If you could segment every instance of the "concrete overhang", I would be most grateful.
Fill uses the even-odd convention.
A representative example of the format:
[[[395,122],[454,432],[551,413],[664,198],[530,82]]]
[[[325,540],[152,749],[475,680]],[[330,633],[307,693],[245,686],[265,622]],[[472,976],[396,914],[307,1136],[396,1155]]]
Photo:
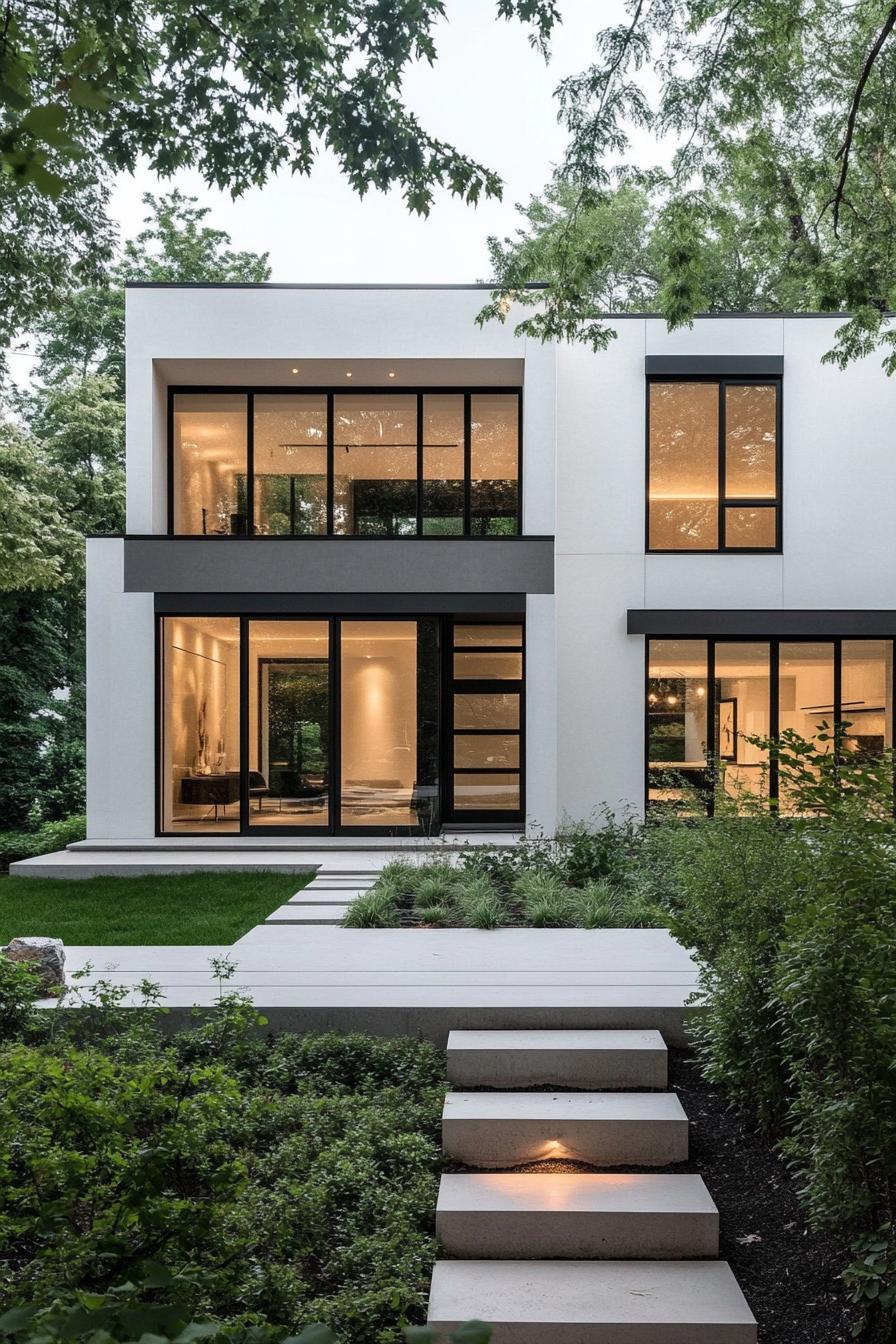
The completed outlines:
[[[554,538],[550,536],[491,538],[440,538],[280,537],[276,538],[132,536],[124,538],[124,589],[128,592],[184,593],[403,594],[554,593]]]

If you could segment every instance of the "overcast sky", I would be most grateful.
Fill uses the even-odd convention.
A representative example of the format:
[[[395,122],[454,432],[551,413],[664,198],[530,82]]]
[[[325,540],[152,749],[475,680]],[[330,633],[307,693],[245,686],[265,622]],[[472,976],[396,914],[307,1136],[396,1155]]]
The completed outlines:
[[[427,220],[408,215],[399,193],[372,193],[361,202],[341,179],[335,160],[323,158],[309,179],[284,175],[237,201],[206,189],[196,175],[180,173],[171,181],[213,208],[209,222],[228,231],[237,247],[270,253],[273,280],[307,282],[463,282],[488,278],[487,235],[511,233],[516,226],[515,203],[542,189],[563,151],[564,135],[557,123],[553,91],[563,76],[580,71],[591,57],[596,29],[623,17],[622,0],[562,0],[563,23],[553,39],[550,63],[530,47],[525,26],[496,19],[496,0],[447,0],[447,19],[437,29],[438,60],[435,66],[421,65],[409,71],[404,90],[408,104],[428,130],[499,173],[505,183],[504,200],[470,207],[441,194]],[[161,189],[157,179],[147,172],[121,181],[113,200],[113,212],[127,235],[138,231],[142,215],[141,193]]]

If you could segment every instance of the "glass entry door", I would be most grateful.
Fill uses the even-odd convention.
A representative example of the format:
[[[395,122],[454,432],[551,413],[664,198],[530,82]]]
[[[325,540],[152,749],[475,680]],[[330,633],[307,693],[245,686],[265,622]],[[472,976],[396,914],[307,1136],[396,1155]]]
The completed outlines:
[[[249,755],[248,784],[250,829],[288,828],[330,829],[331,717],[330,626],[328,621],[301,621],[251,620],[249,624]]]

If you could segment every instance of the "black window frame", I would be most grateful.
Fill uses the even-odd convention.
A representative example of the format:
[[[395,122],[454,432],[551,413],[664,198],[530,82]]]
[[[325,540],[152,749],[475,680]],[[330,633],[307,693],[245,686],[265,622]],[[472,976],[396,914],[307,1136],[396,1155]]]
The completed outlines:
[[[270,612],[228,603],[228,609],[214,612],[215,616],[239,621],[240,690],[239,701],[240,787],[238,826],[221,834],[242,838],[270,835],[270,840],[328,836],[359,837],[424,837],[430,833],[424,826],[351,826],[342,823],[340,778],[341,770],[341,627],[344,622],[356,620],[401,621],[433,620],[436,624],[439,656],[437,721],[438,807],[434,833],[441,833],[447,824],[497,824],[516,829],[524,823],[526,778],[525,615],[505,612],[448,615],[423,609],[400,613],[384,612],[376,608],[325,614],[298,610]],[[322,826],[252,827],[248,785],[250,746],[250,627],[255,620],[285,622],[307,620],[324,621],[328,624],[330,800],[328,822]],[[490,690],[505,685],[520,695],[520,810],[462,810],[455,818],[451,815],[453,779],[453,677],[454,625],[519,625],[522,629],[522,676],[520,681],[482,683],[471,680],[456,683],[469,692],[487,684]],[[163,816],[165,699],[164,694],[164,622],[208,613],[185,593],[176,610],[154,612],[154,762],[154,828],[156,837],[193,839],[215,835],[211,830],[164,829]]]
[[[523,535],[523,389],[521,385],[499,386],[350,386],[271,386],[230,384],[226,385],[170,385],[167,390],[167,491],[166,528],[168,537],[201,537],[207,534],[175,531],[174,522],[175,507],[174,434],[175,398],[180,395],[218,395],[227,393],[246,396],[246,505],[247,525],[245,534],[222,534],[233,540],[261,537],[267,540],[306,540],[361,537],[368,540],[377,540],[376,534],[338,533],[334,531],[334,403],[336,397],[373,396],[416,397],[416,529],[415,533],[379,538],[386,540],[421,539],[441,540],[462,537],[488,541]],[[327,430],[327,483],[326,528],[325,532],[270,535],[255,530],[254,397],[280,396],[324,396],[326,400]],[[472,422],[472,398],[483,395],[504,395],[517,397],[517,491],[515,532],[489,535],[472,531]],[[425,533],[423,507],[424,486],[423,397],[438,395],[463,397],[464,441],[464,515],[462,532],[441,535]]]
[[[716,555],[720,554],[765,555],[783,553],[783,455],[782,428],[783,378],[781,374],[734,374],[690,372],[683,371],[674,373],[650,373],[645,379],[645,553],[652,555]],[[713,547],[652,547],[650,536],[650,491],[651,473],[650,430],[651,388],[654,384],[709,384],[718,386],[717,464],[718,476],[717,521],[717,545]],[[776,391],[775,447],[776,491],[774,498],[751,498],[727,495],[726,487],[726,388],[740,386],[774,386]],[[729,546],[725,543],[726,509],[738,507],[762,507],[775,509],[775,545],[768,547]]]
[[[651,712],[648,696],[650,683],[651,645],[653,641],[682,641],[705,642],[707,647],[707,681],[706,710],[708,730],[714,746],[717,711],[716,647],[720,644],[767,644],[769,648],[769,739],[778,740],[780,716],[780,646],[828,644],[832,646],[833,696],[830,726],[836,731],[842,724],[851,722],[843,713],[842,688],[842,661],[843,645],[863,640],[891,642],[892,647],[890,689],[891,702],[896,711],[896,635],[877,635],[785,634],[770,636],[755,632],[743,634],[673,633],[665,634],[658,631],[645,636],[644,665],[644,726],[643,749],[644,773],[644,816],[651,810],[650,789],[650,722]],[[772,758],[769,762],[769,804],[776,804],[780,797],[778,764]],[[714,812],[715,781],[711,778],[705,794],[706,812],[711,818]],[[896,778],[893,782],[893,809],[896,816]],[[714,755],[707,760],[707,771],[711,774]]]

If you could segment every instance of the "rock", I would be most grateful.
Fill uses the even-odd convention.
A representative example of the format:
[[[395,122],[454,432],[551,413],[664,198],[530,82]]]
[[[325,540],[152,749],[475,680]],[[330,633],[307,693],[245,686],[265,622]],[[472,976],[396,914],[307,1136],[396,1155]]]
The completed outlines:
[[[39,971],[42,986],[47,989],[65,985],[65,954],[62,940],[48,937],[20,937],[14,939],[6,946],[0,949],[12,962],[33,964]]]

